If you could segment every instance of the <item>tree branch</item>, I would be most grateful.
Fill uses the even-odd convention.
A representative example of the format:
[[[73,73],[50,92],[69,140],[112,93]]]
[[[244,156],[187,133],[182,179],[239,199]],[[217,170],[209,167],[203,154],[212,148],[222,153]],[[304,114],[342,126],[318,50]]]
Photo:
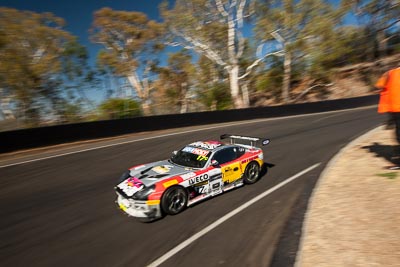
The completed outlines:
[[[303,91],[300,95],[296,97],[297,98],[293,100],[293,102],[297,102],[300,99],[310,91],[316,87],[328,87],[333,85],[333,83],[328,83],[330,84],[317,84],[310,87]]]
[[[244,8],[246,4],[247,0],[241,0],[239,4],[239,7],[237,11],[237,18],[239,27],[243,27],[243,16]]]
[[[172,29],[173,33],[181,38],[190,44],[192,44],[194,49],[198,52],[200,53],[204,53],[209,59],[218,64],[225,67],[227,65],[218,54],[211,49],[209,45],[204,44],[198,40],[194,39],[189,36]]]
[[[221,0],[215,0],[216,5],[218,10],[223,17],[227,17],[228,15],[228,14],[223,5]]]
[[[249,66],[246,69],[246,70],[245,74],[244,74],[238,78],[240,80],[246,77],[250,74],[254,67],[255,67],[263,60],[267,57],[270,56],[274,55],[281,56],[283,51],[284,50],[279,50],[279,51],[268,53],[263,56],[263,57],[256,60]]]

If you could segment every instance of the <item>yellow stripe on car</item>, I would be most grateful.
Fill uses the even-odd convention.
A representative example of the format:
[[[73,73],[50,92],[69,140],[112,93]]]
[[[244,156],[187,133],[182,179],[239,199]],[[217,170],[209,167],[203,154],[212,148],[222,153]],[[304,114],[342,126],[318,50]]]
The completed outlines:
[[[124,211],[128,210],[127,209],[123,204],[119,203],[120,210],[121,209]]]
[[[164,188],[167,188],[173,185],[178,184],[178,181],[174,179],[175,180],[168,181],[164,183],[163,184]]]
[[[146,203],[148,205],[156,205],[160,204],[160,200],[147,200]]]

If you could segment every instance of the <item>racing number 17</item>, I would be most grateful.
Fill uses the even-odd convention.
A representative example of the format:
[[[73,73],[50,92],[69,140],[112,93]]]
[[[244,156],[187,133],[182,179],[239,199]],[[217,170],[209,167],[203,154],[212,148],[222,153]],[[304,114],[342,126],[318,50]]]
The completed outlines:
[[[208,157],[201,155],[200,154],[197,158],[198,161],[204,161],[208,160]]]

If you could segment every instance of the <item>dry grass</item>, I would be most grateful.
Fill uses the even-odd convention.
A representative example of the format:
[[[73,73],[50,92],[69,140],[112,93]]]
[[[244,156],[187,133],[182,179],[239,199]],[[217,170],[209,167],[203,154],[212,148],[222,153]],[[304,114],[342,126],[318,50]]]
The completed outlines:
[[[301,250],[299,251],[297,266],[316,266],[320,267],[349,266],[400,266],[400,171],[388,171],[383,168],[392,164],[393,149],[396,145],[392,130],[385,130],[381,127],[367,136],[345,148],[342,153],[332,164],[320,181],[311,200],[305,223]]]

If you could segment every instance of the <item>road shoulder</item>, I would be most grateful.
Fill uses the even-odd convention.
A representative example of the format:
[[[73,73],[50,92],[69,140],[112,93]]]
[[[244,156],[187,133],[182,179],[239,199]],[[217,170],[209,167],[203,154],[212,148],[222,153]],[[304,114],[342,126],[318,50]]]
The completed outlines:
[[[385,170],[384,167],[391,165],[390,159],[396,144],[393,130],[387,130],[380,126],[355,140],[340,151],[331,161],[321,176],[311,198],[305,218],[300,246],[295,266],[398,266],[400,259],[400,241],[398,237],[400,230],[400,171]]]

